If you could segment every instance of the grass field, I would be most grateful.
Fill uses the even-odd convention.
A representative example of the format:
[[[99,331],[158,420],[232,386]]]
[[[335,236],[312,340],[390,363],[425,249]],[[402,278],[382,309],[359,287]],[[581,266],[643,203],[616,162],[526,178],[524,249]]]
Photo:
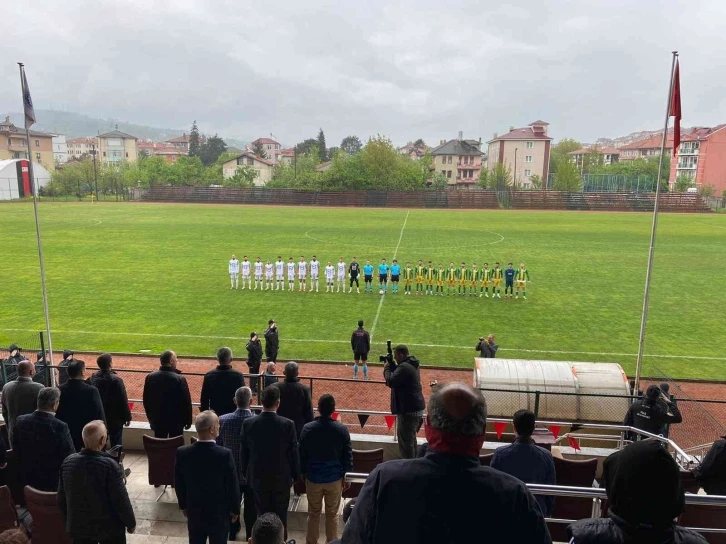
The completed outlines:
[[[406,343],[425,365],[471,366],[478,336],[494,332],[503,357],[517,358],[620,362],[630,375],[634,370],[651,219],[651,215],[560,212],[393,210],[44,202],[40,204],[54,349],[124,351],[174,349],[181,354],[210,355],[221,345],[229,345],[241,357],[251,330],[261,333],[270,317],[279,321],[282,358],[342,360],[350,358],[349,335],[361,317],[374,338],[372,356],[384,352],[385,339]],[[726,380],[725,324],[726,216],[714,215],[661,215],[646,345],[645,374]],[[275,260],[278,255],[337,261],[340,256],[377,263],[381,257],[442,262],[526,262],[532,279],[527,300],[387,295],[230,291],[226,265],[232,253]],[[0,346],[43,328],[43,311],[31,204],[0,204],[1,243],[0,248]]]

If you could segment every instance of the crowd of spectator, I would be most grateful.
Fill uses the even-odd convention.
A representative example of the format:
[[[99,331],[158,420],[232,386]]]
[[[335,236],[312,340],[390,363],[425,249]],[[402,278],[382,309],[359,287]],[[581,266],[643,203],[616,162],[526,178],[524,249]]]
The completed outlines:
[[[384,378],[391,391],[391,412],[396,416],[400,460],[382,463],[369,473],[342,532],[342,543],[462,542],[471,540],[473,522],[480,527],[488,540],[499,542],[552,542],[544,518],[552,513],[553,497],[531,495],[525,483],[556,484],[553,454],[534,443],[535,414],[519,409],[513,416],[514,442],[497,448],[487,468],[478,459],[486,434],[487,408],[483,392],[458,382],[436,386],[425,406],[417,359],[399,344],[384,369]],[[217,351],[218,366],[205,375],[200,396],[201,411],[193,423],[199,440],[177,450],[174,475],[178,505],[186,517],[190,543],[235,541],[244,519],[246,541],[260,544],[284,542],[287,537],[287,516],[292,486],[303,482],[308,504],[307,543],[318,543],[320,519],[324,514],[325,542],[338,541],[338,516],[346,487],[344,475],[353,469],[351,438],[346,426],[335,420],[335,398],[327,393],[318,398],[315,418],[310,388],[300,382],[298,363],[288,362],[279,382],[274,361],[269,361],[263,375],[259,414],[251,410],[253,391],[232,365],[232,350],[223,347]],[[15,450],[19,482],[42,491],[58,491],[58,504],[73,542],[125,542],[125,533],[134,533],[136,522],[118,452],[131,417],[124,381],[114,372],[112,355],[102,354],[95,360],[99,369],[86,380],[85,363],[64,352],[65,381],[57,389],[34,382],[37,366],[22,358],[15,349],[15,378],[2,387],[2,411],[11,444],[0,444],[0,469],[5,465],[5,449]],[[674,524],[685,508],[680,469],[666,449],[655,441],[637,441],[605,459],[602,477],[609,501],[608,517],[580,520],[567,527],[572,544],[638,542],[703,543],[703,536]],[[157,438],[177,437],[192,426],[192,399],[174,351],[163,352],[160,368],[146,376],[142,400],[152,430]],[[660,435],[664,425],[681,421],[677,405],[655,385],[627,412],[626,424]],[[726,439],[717,440],[693,474],[708,494],[726,494]],[[416,457],[417,435],[423,425],[427,447]],[[21,533],[0,534],[0,542],[23,538]]]

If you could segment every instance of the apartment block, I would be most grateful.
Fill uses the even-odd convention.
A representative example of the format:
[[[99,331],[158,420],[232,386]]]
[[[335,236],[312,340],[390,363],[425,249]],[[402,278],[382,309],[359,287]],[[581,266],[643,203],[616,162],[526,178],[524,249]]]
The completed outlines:
[[[726,124],[721,124],[712,128],[702,127],[695,127],[688,133],[682,136],[680,145],[677,151],[677,156],[671,160],[671,169],[669,181],[672,185],[678,176],[684,175],[690,177],[696,187],[713,186],[715,196],[721,196],[726,189]]]
[[[15,159],[28,159],[28,142],[25,129],[17,127],[11,122],[9,117],[5,117],[4,121],[0,123],[0,160]],[[33,162],[41,164],[47,170],[51,172],[55,170],[55,165],[52,140],[54,135],[33,130],[30,130],[30,143],[32,158]]]
[[[497,164],[503,164],[512,171],[513,184],[517,187],[527,188],[531,187],[530,177],[537,174],[542,180],[546,180],[549,168],[550,152],[552,138],[547,135],[549,123],[539,120],[521,128],[511,126],[508,132],[502,135],[494,134],[493,138],[488,143],[488,169],[493,170]]]

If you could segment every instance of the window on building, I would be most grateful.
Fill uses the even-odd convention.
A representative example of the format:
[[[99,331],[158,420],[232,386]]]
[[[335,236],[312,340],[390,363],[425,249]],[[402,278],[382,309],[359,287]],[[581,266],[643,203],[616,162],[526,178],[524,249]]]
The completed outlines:
[[[452,164],[452,156],[448,156],[448,164]]]
[[[533,161],[533,156],[529,155],[525,156],[525,162],[528,163],[532,163]]]
[[[38,147],[40,146],[40,142],[37,138],[35,141],[35,146]]]
[[[533,142],[531,141],[527,141],[526,144],[526,148],[528,149],[532,149],[533,147]]]
[[[247,165],[251,166],[254,165],[254,159],[250,158],[247,158]]]
[[[128,152],[126,152],[125,155],[126,158],[130,157],[129,156]]]
[[[21,158],[20,155],[20,153],[16,151],[15,151],[13,152],[12,153],[12,157],[13,159],[17,159]]]
[[[525,169],[525,171],[524,173],[526,177],[530,177],[532,175],[532,171],[529,169]]]
[[[442,156],[442,164],[446,164],[446,157],[444,156]]]
[[[447,178],[451,178],[452,176],[452,172],[453,171],[449,170],[447,172]]]
[[[27,146],[28,143],[26,139],[21,139],[21,145],[23,146]]]
[[[37,162],[41,162],[41,153],[36,153],[36,160]]]

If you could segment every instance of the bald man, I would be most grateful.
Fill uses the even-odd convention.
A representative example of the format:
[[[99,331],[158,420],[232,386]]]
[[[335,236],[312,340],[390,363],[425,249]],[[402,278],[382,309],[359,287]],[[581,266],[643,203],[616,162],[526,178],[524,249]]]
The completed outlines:
[[[81,431],[84,447],[81,452],[69,456],[61,465],[58,492],[58,504],[66,523],[66,530],[76,544],[97,543],[109,544],[126,543],[125,532],[134,533],[136,521],[124,482],[124,476],[118,462],[103,451],[108,438],[108,432],[103,421],[95,420],[86,424]]]
[[[461,383],[450,383],[437,388],[429,399],[427,423],[425,429],[429,445],[425,458],[397,460],[378,465],[370,474],[360,493],[342,538],[346,544],[370,543],[381,544],[408,542],[420,544],[438,544],[442,542],[467,542],[472,540],[472,522],[487,542],[521,542],[550,544],[551,540],[539,505],[523,483],[513,477],[480,465],[479,454],[485,438],[486,420],[486,402],[481,392]]]
[[[17,365],[17,379],[11,382],[6,383],[2,390],[2,414],[8,428],[9,436],[12,445],[13,435],[16,420],[19,416],[32,413],[36,410],[38,395],[43,388],[43,384],[33,382],[33,376],[35,372],[34,366],[30,361],[24,360]]]

